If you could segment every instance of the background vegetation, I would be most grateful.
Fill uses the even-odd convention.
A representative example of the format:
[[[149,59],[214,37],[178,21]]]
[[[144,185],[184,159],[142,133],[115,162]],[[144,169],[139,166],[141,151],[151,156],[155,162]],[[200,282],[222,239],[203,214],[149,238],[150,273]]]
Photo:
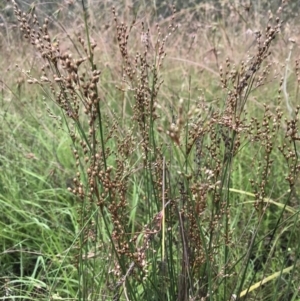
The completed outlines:
[[[117,4],[107,1],[7,1],[0,4],[0,33],[1,67],[0,195],[0,300],[288,300],[299,300],[299,149],[299,34],[297,2],[258,1],[254,3],[241,1],[174,1],[174,6],[165,1],[124,1]]]

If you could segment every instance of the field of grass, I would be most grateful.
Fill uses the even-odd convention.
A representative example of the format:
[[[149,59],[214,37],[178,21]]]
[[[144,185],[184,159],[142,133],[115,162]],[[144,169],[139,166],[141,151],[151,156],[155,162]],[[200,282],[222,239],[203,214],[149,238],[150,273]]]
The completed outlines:
[[[208,2],[178,9],[165,3],[122,1],[113,7],[109,1],[83,0],[47,5],[41,1],[7,1],[7,5],[1,5],[0,59],[0,104],[0,300],[98,300],[163,301],[300,300],[299,161],[300,67],[298,18],[288,18],[296,8],[285,3],[267,12],[260,5],[224,2],[223,6]]]

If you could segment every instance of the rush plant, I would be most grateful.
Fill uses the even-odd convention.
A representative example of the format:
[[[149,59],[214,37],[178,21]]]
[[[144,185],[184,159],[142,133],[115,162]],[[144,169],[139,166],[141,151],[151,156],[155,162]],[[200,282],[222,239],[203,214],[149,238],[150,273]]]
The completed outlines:
[[[33,274],[46,288],[42,291],[34,291],[26,281],[23,286],[28,298],[95,300],[191,300],[298,300],[299,242],[297,201],[300,164],[298,160],[299,126],[298,122],[300,106],[291,105],[286,91],[288,78],[284,68],[277,69],[272,51],[278,47],[283,24],[280,17],[281,9],[274,15],[270,14],[263,29],[252,33],[253,45],[237,65],[233,57],[220,57],[216,46],[211,50],[219,69],[211,72],[218,76],[216,87],[210,82],[201,81],[201,76],[180,63],[180,56],[168,61],[168,49],[176,41],[186,43],[184,36],[190,29],[175,21],[183,15],[172,6],[171,17],[160,24],[153,24],[135,13],[130,21],[120,19],[118,7],[111,7],[109,51],[112,61],[98,53],[97,39],[93,39],[92,13],[82,0],[83,25],[68,41],[67,50],[63,50],[62,42],[52,34],[50,16],[41,21],[35,12],[24,13],[13,0],[15,15],[23,40],[31,45],[39,67],[33,72],[22,72],[33,89],[39,88],[44,97],[44,114],[54,116],[49,122],[57,122],[59,116],[62,120],[59,126],[67,131],[75,161],[72,178],[68,185],[76,212],[77,226],[74,232],[74,238],[68,249],[45,262],[47,273]],[[220,23],[212,35],[228,38]],[[194,37],[189,47],[181,48],[181,55],[188,55],[193,49]],[[299,76],[298,60],[294,68],[294,78]],[[211,97],[207,89],[215,89],[215,97]],[[70,284],[62,284],[60,279],[69,279]],[[292,83],[298,90],[298,81],[293,79]],[[66,266],[73,268],[64,276]],[[190,62],[187,58],[181,60],[182,64]],[[178,62],[178,70],[173,69]],[[52,264],[56,268],[50,272]]]

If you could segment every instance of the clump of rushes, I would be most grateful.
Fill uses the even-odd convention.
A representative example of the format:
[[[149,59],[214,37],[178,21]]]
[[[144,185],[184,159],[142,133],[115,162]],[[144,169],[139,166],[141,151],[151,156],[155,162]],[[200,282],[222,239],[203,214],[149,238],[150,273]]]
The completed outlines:
[[[48,18],[40,25],[36,14],[29,20],[13,0],[15,14],[24,37],[34,47],[44,63],[40,70],[40,78],[35,78],[27,74],[29,84],[39,85],[62,110],[73,144],[76,168],[71,191],[79,201],[80,230],[74,246],[78,249],[77,263],[80,300],[99,300],[99,294],[113,300],[228,300],[245,296],[255,282],[264,278],[274,257],[275,242],[284,222],[285,209],[296,192],[295,185],[300,168],[297,151],[299,106],[295,109],[293,118],[285,119],[280,105],[283,80],[279,83],[276,109],[264,105],[264,112],[258,116],[251,116],[252,111],[246,111],[250,96],[266,84],[272,67],[270,48],[280,30],[282,24],[279,17],[270,17],[264,32],[256,32],[256,51],[238,66],[233,66],[229,57],[224,67],[220,67],[220,87],[224,92],[224,101],[216,107],[211,106],[204,100],[180,99],[170,119],[163,113],[168,111],[168,105],[160,100],[160,93],[163,83],[161,72],[166,54],[167,38],[177,30],[175,22],[175,7],[165,37],[159,25],[155,27],[156,40],[152,39],[149,28],[141,22],[140,34],[141,40],[137,50],[131,48],[130,35],[134,27],[134,22],[129,26],[119,21],[115,7],[112,12],[116,32],[115,36],[120,52],[120,67],[119,85],[111,89],[121,90],[129,101],[111,110],[105,106],[101,80],[101,71],[96,64],[94,49],[98,46],[90,39],[87,11],[82,1],[85,19],[85,35],[78,34],[73,53],[62,53],[58,40],[54,46],[48,27]],[[276,170],[279,150],[286,163],[286,180],[288,191],[274,225],[266,227],[264,223],[270,207],[270,198],[275,185],[269,181]],[[256,214],[247,209],[250,217],[232,207],[243,206],[241,199],[234,199],[233,183],[238,175],[248,177],[242,181],[250,185],[254,196],[253,206]],[[251,267],[251,262],[259,259],[255,252],[261,252],[265,257],[261,262],[263,268],[258,271]],[[253,231],[249,232],[246,224],[240,231],[238,218],[248,218]],[[267,235],[269,239],[262,249],[258,248]],[[57,284],[53,281],[49,294],[53,294]],[[246,166],[247,174],[238,172]],[[128,115],[121,117],[125,108]],[[247,192],[239,190],[242,196]]]

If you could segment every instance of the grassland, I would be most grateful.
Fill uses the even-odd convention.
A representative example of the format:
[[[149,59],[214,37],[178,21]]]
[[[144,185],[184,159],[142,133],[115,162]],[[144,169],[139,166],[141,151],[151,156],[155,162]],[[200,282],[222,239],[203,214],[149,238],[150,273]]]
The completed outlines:
[[[152,4],[123,3],[113,8],[109,2],[65,2],[49,12],[41,2],[31,4],[10,2],[1,10],[6,17],[1,35],[1,67],[0,199],[0,300],[162,300],[177,301],[216,300],[300,300],[299,267],[300,243],[299,230],[299,77],[299,32],[296,19],[286,17],[293,9],[287,3],[267,13],[255,5],[251,6],[226,4],[222,8],[207,4],[178,10],[171,6],[161,15],[162,10]]]

